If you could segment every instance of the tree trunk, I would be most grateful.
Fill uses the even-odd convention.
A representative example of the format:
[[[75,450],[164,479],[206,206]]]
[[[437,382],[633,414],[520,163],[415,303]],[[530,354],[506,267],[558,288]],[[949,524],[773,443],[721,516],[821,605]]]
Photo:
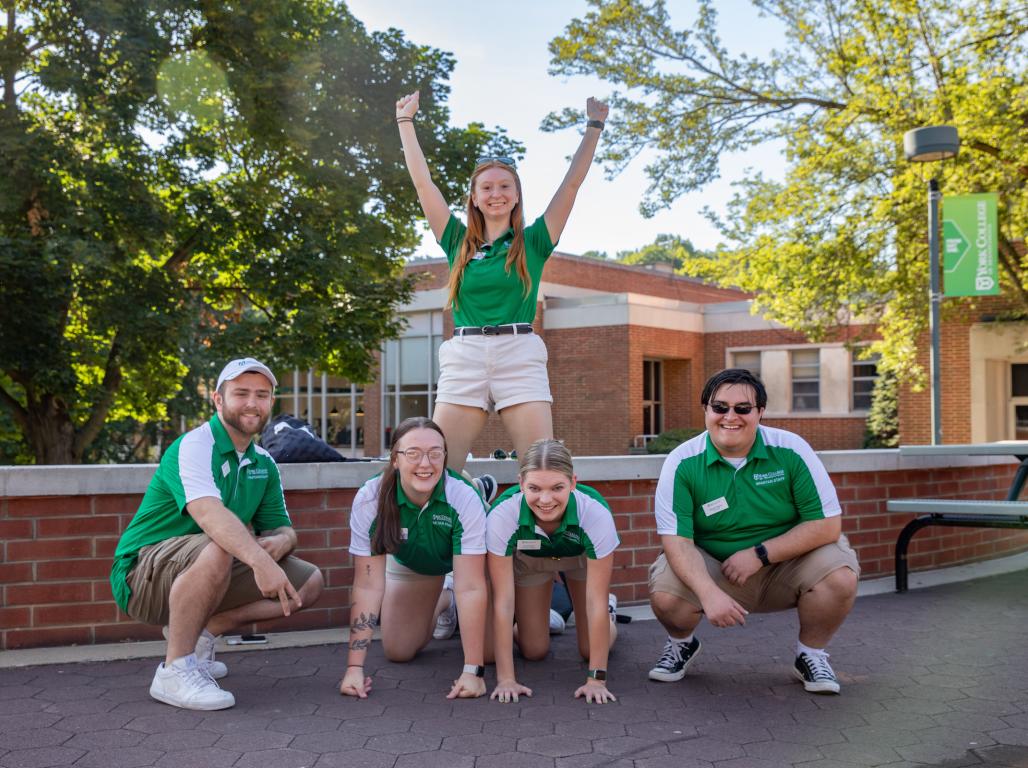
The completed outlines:
[[[37,464],[81,464],[82,454],[76,455],[74,448],[75,438],[75,427],[66,408],[50,396],[45,396],[42,403],[30,404],[28,411],[29,428],[27,437],[34,452]]]

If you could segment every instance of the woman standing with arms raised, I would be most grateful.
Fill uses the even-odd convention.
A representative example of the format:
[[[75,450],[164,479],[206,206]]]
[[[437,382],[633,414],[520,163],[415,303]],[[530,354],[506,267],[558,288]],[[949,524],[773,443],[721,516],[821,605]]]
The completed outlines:
[[[449,442],[449,467],[462,470],[469,449],[486,424],[490,410],[497,411],[520,457],[536,439],[553,437],[550,393],[546,368],[547,356],[545,346],[532,330],[542,269],[566,225],[579,189],[588,172],[609,107],[591,97],[587,102],[587,125],[582,141],[562,182],[542,216],[526,226],[520,180],[511,157],[480,157],[472,174],[466,208],[467,225],[453,215],[433,179],[413,127],[419,104],[419,92],[402,97],[396,104],[396,117],[407,166],[430,228],[447,255],[450,269],[448,305],[453,309],[455,333],[439,350],[440,373],[433,419],[443,429]]]

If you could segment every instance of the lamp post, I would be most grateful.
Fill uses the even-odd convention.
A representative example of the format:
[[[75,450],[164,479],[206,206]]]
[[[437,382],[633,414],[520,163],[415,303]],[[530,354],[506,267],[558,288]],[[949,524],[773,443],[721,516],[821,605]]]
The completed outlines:
[[[937,180],[933,178],[928,181],[929,269],[930,273],[929,290],[931,347],[930,353],[932,445],[942,444],[941,413],[940,334],[940,307],[942,298],[940,272],[939,241],[939,201],[941,197]],[[959,138],[957,129],[951,126],[940,125],[914,129],[904,134],[904,148],[907,162],[931,162],[955,157],[959,150]]]

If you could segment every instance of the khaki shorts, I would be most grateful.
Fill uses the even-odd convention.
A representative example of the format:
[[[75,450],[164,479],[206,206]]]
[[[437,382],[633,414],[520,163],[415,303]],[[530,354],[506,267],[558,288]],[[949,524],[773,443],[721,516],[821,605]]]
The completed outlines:
[[[441,345],[438,353],[440,373],[435,400],[439,403],[448,403],[499,411],[505,408],[527,402],[552,402],[548,381],[547,368],[548,354],[543,340],[536,333],[511,335],[477,336],[468,335],[450,338]]]
[[[842,534],[838,541],[820,547],[795,559],[763,567],[741,586],[732,585],[721,572],[721,563],[701,549],[708,572],[719,588],[750,612],[771,612],[789,609],[796,606],[801,595],[809,590],[833,571],[841,567],[849,567],[858,577],[860,572],[857,556]],[[675,576],[663,552],[649,569],[649,593],[659,592],[668,593],[701,608],[701,601]]]
[[[207,535],[202,533],[171,538],[139,550],[137,563],[125,579],[132,592],[126,611],[132,618],[147,624],[164,625],[169,621],[169,598],[172,584],[176,578],[195,562],[201,552],[211,541]],[[257,587],[251,567],[234,558],[232,565],[229,587],[215,614],[265,599]],[[294,588],[299,590],[316,570],[317,566],[288,554],[278,564],[282,567]]]
[[[426,575],[413,570],[399,562],[392,554],[388,554],[386,561],[386,576],[388,580],[403,582],[419,582],[436,580],[441,582],[444,577],[441,575]]]
[[[548,583],[554,581],[554,573],[563,572],[568,580],[585,581],[587,572],[587,557],[583,554],[578,556],[558,558],[548,557],[531,557],[517,550],[513,557],[514,581],[516,586],[529,587]]]

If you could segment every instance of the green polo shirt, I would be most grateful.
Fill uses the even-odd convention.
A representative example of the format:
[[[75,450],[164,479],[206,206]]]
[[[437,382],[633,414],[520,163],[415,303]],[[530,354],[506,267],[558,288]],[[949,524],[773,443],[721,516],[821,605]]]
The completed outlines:
[[[734,553],[780,535],[802,522],[840,515],[841,509],[835,489],[822,463],[807,443],[798,434],[759,425],[755,440],[742,467],[738,469],[720,455],[705,432],[677,447],[666,459],[657,486],[655,509],[658,534],[683,536],[722,562]]]
[[[165,452],[136,513],[123,534],[116,549],[110,580],[115,600],[122,609],[126,609],[132,593],[125,579],[134,566],[140,549],[174,537],[202,533],[201,529],[185,509],[188,503],[202,497],[216,497],[246,525],[252,525],[257,533],[291,525],[285,504],[279,471],[271,455],[251,441],[240,459],[230,437],[216,414],[208,422],[178,438]]]
[[[443,575],[452,570],[452,556],[457,555],[480,555],[485,553],[485,508],[480,495],[467,480],[447,469],[423,507],[410,502],[399,481],[395,487],[399,507],[402,542],[399,551],[393,554],[401,564],[422,575]],[[350,554],[357,556],[372,556],[384,554],[372,551],[371,540],[377,524],[377,508],[382,476],[378,475],[365,483],[358,492],[351,508],[350,527],[351,531]]]
[[[514,229],[510,229],[490,245],[482,245],[482,258],[471,258],[465,269],[453,313],[455,327],[495,325],[513,323],[532,323],[535,317],[538,291],[544,264],[557,244],[551,242],[544,218],[540,216],[524,230],[527,268],[531,281],[531,288],[526,297],[524,286],[514,265],[507,272],[506,261]],[[452,269],[465,237],[466,227],[460,220],[451,214],[440,241]]]
[[[569,497],[568,503],[558,528],[549,536],[539,526],[519,487],[514,485],[494,501],[487,518],[487,548],[491,554],[510,557],[517,551],[527,556],[556,558],[575,557],[584,554],[590,559],[601,559],[615,550],[620,542],[609,506],[605,500],[594,488],[578,483]]]

